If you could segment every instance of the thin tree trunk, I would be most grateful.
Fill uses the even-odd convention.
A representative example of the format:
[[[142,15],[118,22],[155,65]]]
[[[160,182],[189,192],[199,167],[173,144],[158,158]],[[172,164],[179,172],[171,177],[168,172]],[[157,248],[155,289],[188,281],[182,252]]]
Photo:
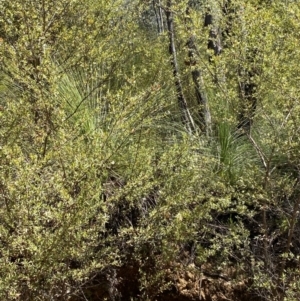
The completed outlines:
[[[171,61],[171,65],[173,69],[173,73],[177,95],[178,103],[181,111],[182,119],[183,124],[186,126],[187,130],[191,133],[196,130],[195,124],[188,108],[186,100],[184,96],[180,75],[178,63],[177,58],[175,42],[174,23],[172,9],[172,1],[168,0],[166,10],[165,10],[167,22],[169,37],[169,52],[172,57]]]
[[[199,123],[201,131],[206,133],[207,136],[210,136],[212,131],[211,120],[211,116],[208,101],[207,95],[204,88],[204,84],[200,69],[195,66],[197,66],[196,53],[197,49],[195,43],[195,37],[191,36],[188,41],[187,45],[189,50],[188,51],[190,62],[192,78],[194,83],[196,100],[199,106],[198,115],[199,113]]]
[[[207,44],[208,49],[209,49],[214,51],[214,55],[218,55],[220,54],[222,50],[221,37],[220,30],[215,22],[213,15],[213,12],[210,12],[205,15],[204,27],[210,27],[208,45]]]
[[[164,25],[162,9],[161,4],[161,0],[153,0],[153,6],[156,19],[158,33],[160,34],[164,32]]]
[[[237,129],[242,130],[240,135],[250,134],[253,123],[253,119],[255,115],[257,104],[257,99],[255,93],[257,86],[253,80],[253,72],[250,70],[245,70],[242,66],[241,68],[240,75],[241,79],[239,83],[239,89],[241,104],[242,106],[241,111],[238,117],[238,124]]]
[[[257,57],[258,53],[257,49],[245,49],[241,52],[245,54],[243,55],[241,64],[239,67],[238,75],[239,79],[239,94],[241,102],[241,109],[240,113],[238,117],[238,123],[237,127],[240,131],[240,135],[250,135],[254,117],[256,112],[257,102],[256,93],[257,85],[255,82],[255,75],[259,75],[259,70],[253,65]],[[245,22],[243,18],[244,13],[241,7],[238,13],[240,22],[242,30],[242,37],[247,37],[247,31],[245,27]]]
[[[188,24],[188,29],[190,32],[190,37],[187,43],[188,49],[189,61],[190,59],[189,65],[193,67],[191,67],[192,78],[194,83],[195,90],[195,94],[199,108],[198,112],[199,114],[199,121],[201,130],[206,133],[207,136],[210,136],[212,131],[211,116],[208,99],[204,86],[203,78],[201,74],[201,70],[197,66],[197,49],[195,41],[195,37],[192,33],[191,24]],[[213,19],[213,15],[211,12],[206,14],[204,23],[204,27],[209,26],[211,27],[210,30],[208,42],[208,49],[212,49],[214,51],[214,55],[219,55],[222,49],[221,46],[221,40],[218,25],[217,27]],[[187,22],[191,23],[189,15],[190,6],[188,7],[186,12],[187,16]]]
[[[238,69],[238,88],[241,107],[238,117],[237,129],[240,131],[238,137],[251,134],[251,128],[253,124],[253,120],[255,116],[257,104],[256,92],[257,86],[255,82],[255,75],[257,75],[261,72],[251,65],[256,59],[258,54],[258,50],[244,50],[244,57],[240,60],[242,61]],[[226,24],[224,30],[218,35],[223,37],[224,47],[231,47],[226,42],[231,35],[232,27],[234,20],[238,21],[242,31],[241,38],[243,39],[247,36],[247,32],[243,18],[244,13],[243,8],[235,9],[231,0],[225,0],[222,10],[223,16],[226,20]],[[217,44],[219,39],[217,38],[214,46],[212,42],[210,42],[210,47],[214,50],[215,54],[218,50]],[[211,38],[213,38],[213,32],[211,32]],[[246,69],[245,65],[249,66]],[[209,15],[207,19],[209,22]]]
[[[163,33],[164,31],[164,26],[163,11],[161,5],[161,0],[158,0],[158,15],[160,23],[160,33]]]

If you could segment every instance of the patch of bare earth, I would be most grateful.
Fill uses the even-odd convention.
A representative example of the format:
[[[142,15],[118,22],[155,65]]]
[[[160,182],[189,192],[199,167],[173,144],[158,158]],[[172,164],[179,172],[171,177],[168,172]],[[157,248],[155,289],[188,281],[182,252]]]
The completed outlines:
[[[100,300],[125,301],[139,300],[167,301],[236,301],[260,301],[262,300],[251,294],[249,289],[250,285],[250,281],[242,278],[242,276],[237,277],[236,270],[232,267],[221,273],[212,272],[208,264],[200,270],[193,265],[186,267],[181,267],[177,266],[167,270],[166,280],[171,283],[168,289],[156,294],[155,290],[149,294],[145,294],[139,290],[140,278],[139,270],[138,266],[131,265],[125,266],[116,271],[116,274],[112,276],[114,279],[107,277],[102,277],[94,281],[94,283],[84,289],[84,299],[76,298],[76,301],[81,300],[87,300],[91,301]],[[148,298],[143,296],[148,295]]]
[[[173,291],[167,291],[162,293],[157,300],[162,301],[176,300],[181,301],[199,301],[197,300],[208,301],[260,301],[249,293],[249,281],[245,279],[237,279],[235,271],[233,268],[227,270],[226,273],[216,273],[210,272],[209,266],[207,266],[201,270],[197,270],[192,266],[186,271],[171,275],[174,285]]]

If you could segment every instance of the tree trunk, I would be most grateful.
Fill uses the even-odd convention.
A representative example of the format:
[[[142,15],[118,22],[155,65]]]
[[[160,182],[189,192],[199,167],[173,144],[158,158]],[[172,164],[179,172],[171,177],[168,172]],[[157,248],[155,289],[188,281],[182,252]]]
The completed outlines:
[[[195,124],[188,108],[186,100],[184,96],[180,75],[176,51],[175,40],[174,23],[172,9],[172,0],[167,0],[167,6],[165,11],[166,15],[168,31],[169,35],[169,52],[172,57],[171,60],[171,65],[173,69],[173,73],[177,95],[178,102],[181,112],[182,123],[186,126],[187,130],[191,133],[196,130]]]
[[[239,91],[241,103],[242,108],[238,117],[238,124],[237,128],[241,131],[240,135],[250,134],[251,129],[255,115],[257,104],[257,99],[255,95],[256,88],[257,86],[253,80],[253,72],[250,70],[246,70],[241,66],[240,75],[241,79],[239,82]]]
[[[153,0],[153,6],[156,19],[158,33],[160,34],[164,32],[164,27],[163,14],[161,4],[161,0]]]
[[[243,51],[244,55],[241,59],[241,63],[238,69],[238,84],[239,96],[241,103],[241,108],[238,117],[238,121],[237,128],[239,132],[238,137],[245,135],[250,135],[251,129],[256,112],[257,102],[256,94],[257,85],[255,82],[255,75],[258,75],[260,71],[253,66],[258,54],[258,50],[248,49]],[[242,8],[234,8],[231,0],[226,0],[222,9],[224,18],[226,18],[226,24],[224,30],[218,35],[223,37],[224,43],[224,47],[231,47],[225,42],[231,35],[232,24],[235,20],[239,22],[242,31],[241,35],[243,40],[247,36],[247,32],[245,28],[245,22],[243,18],[244,13]],[[216,44],[218,44],[218,38],[215,43],[209,42],[210,47],[216,52],[218,48]],[[213,38],[213,33],[211,33],[211,37]],[[207,17],[207,21],[209,21],[209,17]],[[245,68],[245,65],[250,67]]]
[[[189,63],[192,69],[191,73],[194,84],[195,90],[195,94],[197,102],[199,106],[198,115],[199,113],[199,124],[201,131],[206,133],[207,136],[210,136],[212,131],[211,124],[211,116],[208,101],[207,95],[204,88],[204,84],[200,69],[195,66],[197,66],[196,53],[195,37],[191,36],[188,41],[187,45],[189,50],[188,49],[188,53],[190,61]]]
[[[187,7],[186,13],[187,15],[188,29],[190,32],[190,37],[187,43],[188,48],[189,64],[191,67],[192,78],[194,83],[196,99],[199,106],[199,122],[201,130],[206,133],[207,136],[210,136],[212,131],[211,116],[208,101],[207,95],[205,91],[203,79],[201,74],[201,70],[197,66],[197,49],[195,41],[195,37],[192,33],[191,27],[190,12],[189,14],[190,7]],[[212,49],[214,51],[214,55],[219,55],[222,49],[221,46],[220,30],[215,24],[212,12],[206,14],[204,23],[204,27],[209,26],[211,27],[210,30],[208,42],[208,49]]]
[[[221,41],[221,35],[220,30],[215,22],[213,15],[213,12],[209,11],[211,12],[206,13],[205,17],[204,26],[205,27],[210,27],[208,45],[208,49],[212,50],[214,51],[214,55],[218,55],[220,54],[222,50]]]
[[[238,117],[238,123],[237,127],[240,132],[239,136],[244,135],[251,135],[251,129],[255,115],[257,104],[256,92],[257,86],[255,82],[255,75],[259,75],[259,71],[254,64],[258,54],[258,49],[251,49],[246,49],[242,50],[243,56],[241,59],[242,61],[239,68],[238,72],[239,84],[239,94],[241,102],[241,109],[240,113]],[[244,38],[247,36],[247,32],[244,27],[245,22],[243,19],[244,12],[242,7],[239,11],[239,19],[241,24],[242,30],[242,35]]]

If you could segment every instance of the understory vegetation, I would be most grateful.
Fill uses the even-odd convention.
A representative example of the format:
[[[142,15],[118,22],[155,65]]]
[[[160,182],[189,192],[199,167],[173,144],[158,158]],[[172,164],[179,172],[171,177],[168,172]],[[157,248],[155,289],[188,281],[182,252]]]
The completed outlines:
[[[36,300],[161,300],[163,294],[175,289],[174,275],[190,272],[198,279],[208,275],[245,286],[245,294],[251,295],[254,300],[295,301],[300,299],[300,123],[300,64],[300,9],[297,1],[237,0],[130,0],[13,0],[0,0],[0,300]]]

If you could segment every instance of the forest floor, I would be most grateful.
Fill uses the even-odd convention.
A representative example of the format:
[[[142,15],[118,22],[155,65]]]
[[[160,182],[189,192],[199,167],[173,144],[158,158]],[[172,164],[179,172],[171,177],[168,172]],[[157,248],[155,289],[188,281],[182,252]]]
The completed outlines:
[[[94,284],[90,286],[84,292],[86,300],[92,301],[96,300],[129,301],[200,301],[260,301],[263,299],[252,294],[249,288],[251,287],[251,280],[242,279],[236,275],[236,269],[233,267],[227,269],[226,273],[210,273],[208,265],[202,273],[196,272],[191,272],[193,267],[188,268],[183,272],[176,272],[171,269],[167,271],[168,277],[167,281],[169,286],[159,292],[158,286],[147,291],[147,296],[138,289],[140,278],[139,271],[136,266],[131,265],[118,270],[115,282],[111,279],[104,285],[105,279],[97,279]]]

